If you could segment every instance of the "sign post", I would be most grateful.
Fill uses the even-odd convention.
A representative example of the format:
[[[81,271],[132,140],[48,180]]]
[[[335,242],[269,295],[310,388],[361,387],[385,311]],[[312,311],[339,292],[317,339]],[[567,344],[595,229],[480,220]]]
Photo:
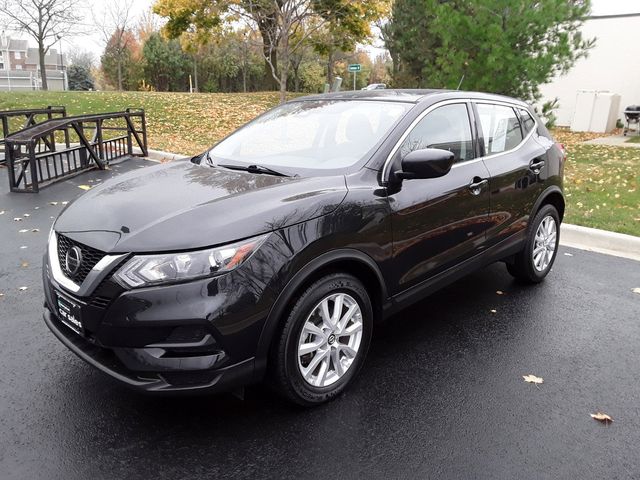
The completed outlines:
[[[361,71],[361,64],[349,64],[348,67],[348,71],[353,73],[353,90],[356,90],[356,78],[357,72]]]

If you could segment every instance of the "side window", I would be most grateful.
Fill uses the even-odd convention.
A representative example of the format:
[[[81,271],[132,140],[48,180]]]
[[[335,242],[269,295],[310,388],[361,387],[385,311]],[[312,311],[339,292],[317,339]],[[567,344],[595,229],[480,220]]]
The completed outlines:
[[[510,107],[500,105],[486,104],[477,104],[477,108],[480,119],[484,141],[486,155],[499,153],[510,150],[516,147],[523,139],[522,133],[519,122],[514,110]]]
[[[411,151],[429,148],[437,148],[454,152],[456,162],[466,161],[474,158],[473,144],[469,119],[466,104],[461,103],[442,106],[429,113],[413,128],[400,147],[401,158],[405,156]]]
[[[522,122],[523,131],[525,136],[535,127],[535,122],[528,111],[525,109],[519,109],[519,112]]]

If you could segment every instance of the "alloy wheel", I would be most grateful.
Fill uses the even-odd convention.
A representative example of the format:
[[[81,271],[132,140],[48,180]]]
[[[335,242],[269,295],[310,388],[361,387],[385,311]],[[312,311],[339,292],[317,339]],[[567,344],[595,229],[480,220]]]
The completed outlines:
[[[535,269],[540,272],[545,271],[551,262],[556,248],[557,234],[557,228],[555,220],[551,215],[546,215],[540,223],[537,229],[534,241],[534,245],[532,255],[533,264]]]
[[[326,387],[336,382],[346,373],[353,363],[358,353],[362,339],[363,329],[362,312],[359,304],[353,297],[345,293],[334,293],[325,297],[316,305],[307,318],[302,328],[298,341],[297,358],[299,371],[306,382],[315,387]]]

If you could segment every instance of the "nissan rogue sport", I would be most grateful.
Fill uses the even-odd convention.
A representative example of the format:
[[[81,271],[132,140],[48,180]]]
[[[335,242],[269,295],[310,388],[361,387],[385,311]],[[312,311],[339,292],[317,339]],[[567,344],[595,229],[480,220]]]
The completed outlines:
[[[132,171],[94,188],[67,206],[52,226],[43,271],[46,301],[43,319],[58,339],[84,360],[123,383],[146,392],[228,391],[265,379],[288,399],[302,405],[315,405],[333,398],[349,385],[363,365],[375,324],[475,269],[500,260],[517,280],[533,283],[543,281],[554,263],[565,204],[562,189],[565,154],[527,104],[505,96],[455,91],[427,90],[376,90],[301,97],[266,112],[197,157]]]

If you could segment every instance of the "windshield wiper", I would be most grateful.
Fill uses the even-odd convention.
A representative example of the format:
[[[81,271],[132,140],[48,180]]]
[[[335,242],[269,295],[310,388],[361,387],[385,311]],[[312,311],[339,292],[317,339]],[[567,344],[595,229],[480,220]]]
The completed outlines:
[[[206,162],[209,166],[215,166],[215,162],[214,161],[210,154],[210,150],[207,150],[205,154],[205,158]]]
[[[246,166],[240,165],[217,164],[217,166],[234,170],[239,170],[246,171],[250,173],[263,174],[268,174],[277,176],[290,177],[291,175],[260,165],[250,165]]]

